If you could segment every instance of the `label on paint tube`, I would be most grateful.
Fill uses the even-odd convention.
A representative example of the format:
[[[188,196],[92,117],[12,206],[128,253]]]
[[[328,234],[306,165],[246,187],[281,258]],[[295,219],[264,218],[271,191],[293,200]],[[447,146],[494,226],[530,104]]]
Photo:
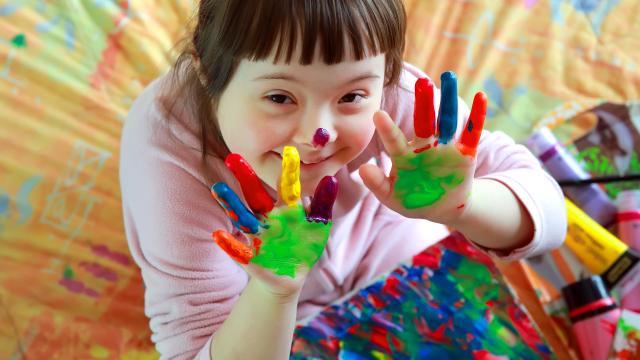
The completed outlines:
[[[568,199],[566,199],[568,222],[568,230],[566,240],[566,244],[575,254],[588,270],[596,274],[600,274],[608,288],[615,286],[638,265],[638,256],[624,243],[592,219]]]

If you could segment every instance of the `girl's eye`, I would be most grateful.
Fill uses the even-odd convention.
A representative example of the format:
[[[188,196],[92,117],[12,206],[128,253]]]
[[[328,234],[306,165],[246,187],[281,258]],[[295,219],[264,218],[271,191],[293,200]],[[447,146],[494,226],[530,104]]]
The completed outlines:
[[[366,99],[366,96],[356,93],[350,93],[340,98],[340,103],[358,103],[364,99]]]
[[[293,103],[293,102],[289,96],[281,94],[274,94],[272,95],[268,95],[266,96],[268,100],[274,103],[281,104],[289,104]]]

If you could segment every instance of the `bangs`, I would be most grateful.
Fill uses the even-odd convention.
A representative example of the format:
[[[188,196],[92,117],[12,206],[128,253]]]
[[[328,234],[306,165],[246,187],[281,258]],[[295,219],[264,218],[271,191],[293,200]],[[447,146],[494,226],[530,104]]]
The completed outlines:
[[[270,1],[231,1],[223,12],[217,41],[222,51],[236,59],[264,60],[275,53],[275,62],[282,61],[290,63],[297,47],[301,45],[299,63],[305,65],[312,63],[318,49],[321,53],[319,57],[327,64],[335,64],[345,60],[346,56],[353,56],[357,60],[383,53],[402,51],[404,47],[404,11],[400,2],[384,0],[354,1],[344,0],[274,0]]]

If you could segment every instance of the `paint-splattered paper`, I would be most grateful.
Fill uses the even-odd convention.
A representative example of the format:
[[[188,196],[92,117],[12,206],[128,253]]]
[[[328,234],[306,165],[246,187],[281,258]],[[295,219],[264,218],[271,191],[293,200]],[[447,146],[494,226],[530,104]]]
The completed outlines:
[[[470,245],[461,235],[454,233],[441,242],[413,258],[411,264],[404,264],[344,301],[326,309],[305,324],[297,327],[292,354],[293,359],[317,358],[322,359],[466,359],[528,359],[549,358],[550,351],[524,311],[515,300],[495,265],[486,255]]]

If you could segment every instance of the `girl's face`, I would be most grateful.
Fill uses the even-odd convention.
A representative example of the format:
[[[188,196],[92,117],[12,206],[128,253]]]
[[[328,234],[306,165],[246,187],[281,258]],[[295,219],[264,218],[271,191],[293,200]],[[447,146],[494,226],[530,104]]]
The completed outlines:
[[[273,63],[273,58],[262,61],[242,60],[218,103],[217,116],[221,133],[230,151],[242,155],[252,166],[260,178],[275,190],[281,171],[281,156],[284,146],[291,145],[298,149],[301,161],[300,174],[303,195],[310,196],[321,178],[327,175],[334,175],[343,166],[357,157],[368,145],[375,130],[372,119],[374,113],[380,108],[385,72],[385,55],[381,54],[356,61],[350,56],[343,62],[328,66],[317,56],[310,65],[299,65],[298,61]],[[323,147],[314,141],[314,136],[319,127],[328,130],[329,139]]]

